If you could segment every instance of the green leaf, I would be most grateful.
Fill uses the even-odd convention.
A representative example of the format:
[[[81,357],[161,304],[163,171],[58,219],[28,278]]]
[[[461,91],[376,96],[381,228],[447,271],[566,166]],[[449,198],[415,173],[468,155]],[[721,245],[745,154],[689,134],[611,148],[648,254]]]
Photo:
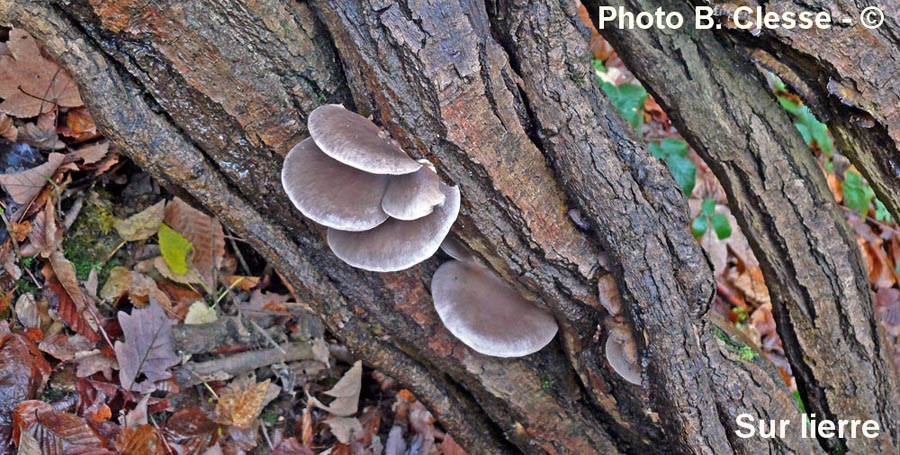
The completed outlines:
[[[702,201],[702,213],[708,216],[714,215],[715,211],[716,204],[715,199],[707,198]]]
[[[598,59],[595,59],[591,61],[595,69],[596,70],[602,72],[606,72],[606,69],[602,60]]]
[[[608,82],[604,82],[601,87],[604,92],[609,98],[613,105],[628,122],[630,124],[639,131],[643,120],[643,107],[647,97],[647,93],[644,88],[636,84],[626,83],[616,86]]]
[[[703,215],[700,215],[692,220],[691,227],[691,231],[694,236],[698,238],[704,235],[708,228],[708,224],[707,217]]]
[[[875,198],[874,201],[876,209],[875,212],[875,217],[877,221],[888,222],[892,222],[892,217],[886,206],[882,203],[879,199]]]
[[[666,151],[663,148],[659,143],[654,142],[649,144],[648,147],[649,150],[653,156],[659,159],[665,159],[667,155]]]
[[[797,119],[795,125],[800,131],[808,145],[817,144],[822,151],[830,155],[833,150],[833,140],[829,134],[827,126],[816,118],[807,106],[802,106],[795,115]]]
[[[682,189],[685,195],[689,196],[693,191],[696,181],[696,167],[693,162],[686,158],[675,154],[670,154],[665,160],[673,176],[678,184]]]
[[[845,205],[849,208],[858,211],[861,217],[865,217],[869,210],[871,201],[874,197],[874,192],[868,185],[859,173],[852,171],[846,171],[842,187]]]
[[[720,213],[716,213],[710,217],[710,222],[717,236],[720,240],[725,239],[731,236],[732,232],[732,228],[730,224],[729,220],[726,215]]]
[[[193,244],[179,233],[173,230],[165,224],[162,224],[157,234],[162,256],[167,266],[176,274],[182,275],[188,272],[187,260],[187,256]]]

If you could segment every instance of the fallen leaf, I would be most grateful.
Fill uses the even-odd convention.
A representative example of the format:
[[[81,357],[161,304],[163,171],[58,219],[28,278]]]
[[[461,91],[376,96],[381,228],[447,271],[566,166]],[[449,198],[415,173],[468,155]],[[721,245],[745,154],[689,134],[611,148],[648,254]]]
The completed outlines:
[[[900,290],[893,288],[879,288],[875,295],[875,302],[882,321],[891,325],[900,325]]]
[[[274,449],[271,453],[271,455],[314,455],[314,452],[300,443],[294,436],[289,438],[285,439],[277,446]]]
[[[187,274],[189,270],[187,261],[189,253],[193,245],[190,241],[178,232],[172,229],[167,224],[161,224],[158,233],[158,238],[161,254],[166,266],[174,273],[178,275],[183,275]]]
[[[43,258],[48,258],[54,251],[59,250],[62,242],[62,230],[55,213],[55,205],[49,198],[44,209],[35,216],[33,221],[32,228],[28,235],[29,243],[22,248],[21,253],[24,257],[28,257],[38,255]]]
[[[253,374],[233,380],[220,395],[216,408],[216,422],[225,425],[232,426],[243,429],[249,428],[253,424],[264,407],[278,395],[280,388],[269,380],[257,383]]]
[[[247,291],[249,291],[256,287],[259,284],[260,278],[251,276],[232,275],[232,276],[227,277],[225,281],[228,286]]]
[[[19,411],[25,405],[29,405],[27,401],[18,407],[15,413],[25,418],[20,419],[18,433],[22,434],[27,433],[34,437],[38,444],[43,455],[115,455],[112,451],[106,450],[106,441],[88,425],[84,418],[69,413],[54,411],[49,405],[41,407],[34,411]],[[28,414],[35,414],[32,416],[24,417]],[[28,426],[21,426],[27,422]]]
[[[328,425],[332,433],[339,442],[347,444],[362,436],[364,432],[361,424],[357,418],[353,417],[340,417],[336,416],[325,419],[324,423]]]
[[[41,354],[34,342],[19,333],[10,333],[7,324],[4,320],[0,325],[0,379],[0,416],[9,416],[20,402],[37,397],[42,390],[51,370],[49,365]]]
[[[94,164],[104,158],[108,154],[109,148],[109,143],[107,140],[103,140],[96,143],[82,147],[72,153],[71,156],[72,160],[81,160],[84,165]]]
[[[98,333],[99,322],[94,319],[93,314],[99,314],[93,308],[93,304],[79,287],[75,269],[71,262],[67,260],[61,251],[53,251],[49,258],[49,263],[42,268],[42,273],[45,278],[45,286],[44,291],[49,300],[57,299],[57,310],[59,317],[75,331],[94,341],[99,341],[100,337]]]
[[[164,431],[167,440],[171,445],[182,449],[176,453],[201,454],[218,440],[220,426],[213,421],[197,406],[180,409],[168,419]]]
[[[95,123],[86,108],[76,108],[68,111],[65,116],[65,121],[57,127],[57,132],[69,138],[73,138],[76,143],[79,143],[99,137]]]
[[[144,240],[149,238],[154,235],[159,231],[165,215],[165,200],[162,200],[157,203],[138,213],[124,220],[117,220],[114,225],[117,232],[123,240],[131,242]]]
[[[121,426],[128,427],[138,427],[148,423],[148,403],[152,395],[147,394],[137,403],[133,409],[123,416],[118,419]]]
[[[211,323],[217,321],[217,316],[215,308],[208,306],[205,302],[197,301],[190,306],[183,323],[187,325],[195,325]]]
[[[336,416],[343,417],[347,417],[356,413],[358,409],[359,396],[361,391],[362,369],[362,365],[361,361],[357,361],[332,388],[323,393],[335,398],[328,406],[324,404],[314,397],[310,397],[310,404],[326,411]]]
[[[8,116],[4,113],[0,113],[0,136],[11,141],[15,142],[17,139],[18,133],[17,129],[14,124],[12,118]]]
[[[10,174],[0,174],[0,184],[3,188],[17,204],[24,205],[30,202],[41,192],[52,176],[64,161],[65,155],[58,153],[51,153],[48,158],[48,162],[22,172]]]
[[[115,341],[115,351],[120,370],[120,382],[125,389],[146,392],[154,390],[154,382],[172,377],[168,369],[179,363],[179,357],[175,354],[172,333],[171,322],[158,303],[151,299],[150,305],[143,309],[134,309],[131,315],[124,312],[118,312],[118,319],[126,341]]]
[[[10,31],[7,43],[11,56],[0,56],[0,97],[4,100],[0,105],[0,110],[15,117],[24,118],[34,117],[58,105],[62,107],[78,107],[83,105],[77,86],[69,74],[57,64],[43,56],[36,41],[24,30],[14,28]]]
[[[140,426],[123,428],[120,432],[115,443],[115,448],[121,455],[160,455],[165,453],[162,441],[153,425],[145,424]]]
[[[224,231],[220,223],[215,219],[192,207],[176,196],[166,207],[165,224],[182,235],[193,245],[193,251],[190,260],[193,267],[201,276],[209,289],[215,289],[215,277],[218,270],[223,264],[225,252],[225,242]]]
[[[90,351],[76,353],[73,361],[77,366],[76,373],[76,377],[81,378],[87,378],[92,376],[98,372],[102,372],[104,377],[108,380],[112,380],[112,370],[118,370],[118,365],[115,357],[103,353],[99,350],[95,349]]]
[[[20,295],[15,304],[15,310],[17,318],[22,326],[28,328],[35,328],[39,329],[50,322],[50,317],[48,313],[48,309],[46,299],[40,302],[36,301],[34,295],[28,293],[24,293]]]
[[[79,334],[69,336],[63,333],[56,333],[41,341],[38,346],[40,350],[48,354],[61,361],[69,361],[75,358],[75,355],[80,352],[92,350],[97,343]]]
[[[35,123],[25,123],[19,131],[18,136],[19,141],[33,146],[39,149],[60,150],[65,148],[65,143],[60,140],[56,130],[56,110],[51,110],[39,116]]]

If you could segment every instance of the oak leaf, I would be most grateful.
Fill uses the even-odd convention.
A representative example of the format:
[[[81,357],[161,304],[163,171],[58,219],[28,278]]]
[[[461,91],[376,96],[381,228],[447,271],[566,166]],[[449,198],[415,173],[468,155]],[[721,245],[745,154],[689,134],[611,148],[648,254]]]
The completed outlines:
[[[63,107],[78,107],[84,105],[72,76],[57,64],[43,56],[37,43],[28,33],[20,29],[12,29],[9,33],[8,48],[11,54],[0,56],[0,97],[4,100],[0,105],[0,110],[15,117],[24,118],[34,117],[55,107],[54,104]]]
[[[148,306],[142,309],[134,309],[131,315],[120,311],[117,316],[126,341],[117,341],[114,348],[120,369],[120,383],[125,389],[146,392],[155,390],[154,382],[172,377],[168,369],[179,363],[179,358],[175,352],[171,326],[172,322],[166,315],[161,306],[152,297]]]

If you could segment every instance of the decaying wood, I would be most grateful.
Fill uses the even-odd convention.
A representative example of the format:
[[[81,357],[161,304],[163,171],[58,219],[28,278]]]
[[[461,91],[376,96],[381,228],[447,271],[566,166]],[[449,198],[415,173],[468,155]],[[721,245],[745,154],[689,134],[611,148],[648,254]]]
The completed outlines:
[[[788,116],[775,101],[762,76],[731,44],[716,37],[713,32],[686,27],[670,34],[608,28],[603,32],[671,117],[678,128],[710,166],[726,190],[732,210],[760,262],[772,300],[779,333],[807,410],[832,419],[877,419],[885,431],[880,439],[824,439],[820,442],[829,450],[867,453],[900,447],[900,410],[892,404],[900,401],[900,389],[890,346],[876,321],[866,268],[853,235],[830,194],[820,168]],[[658,7],[671,8],[670,1],[588,1],[593,12],[599,4],[651,11]],[[687,23],[693,23],[693,8],[685,3],[678,8]],[[834,48],[835,56],[844,51]]]
[[[650,155],[598,91],[573,5],[567,0],[535,2],[405,2],[316,0],[310,3],[269,0],[174,1],[92,0],[22,2],[0,0],[0,17],[35,34],[79,82],[85,100],[103,134],[161,182],[185,190],[271,262],[324,321],[328,328],[359,356],[414,390],[449,431],[473,454],[526,453],[816,453],[822,450],[810,440],[737,440],[729,433],[738,412],[768,419],[796,417],[797,406],[769,364],[743,359],[719,335],[706,310],[715,288],[707,261],[689,233],[685,202],[665,168]],[[501,276],[553,313],[561,324],[561,338],[539,353],[522,359],[497,359],[478,355],[459,343],[442,327],[431,305],[428,284],[440,257],[403,272],[378,274],[354,270],[328,253],[321,229],[302,219],[279,186],[280,157],[305,134],[304,121],[309,110],[324,102],[340,102],[373,116],[412,154],[435,162],[441,176],[461,186],[464,202],[454,234]],[[613,373],[603,358],[603,337],[594,337],[605,314],[595,295],[601,249],[608,252],[645,360],[645,388],[632,386]],[[591,223],[592,233],[583,233],[565,214],[577,206]]]
[[[269,349],[248,351],[224,356],[201,362],[187,362],[176,370],[175,377],[181,387],[188,387],[206,382],[228,380],[240,374],[278,363],[285,363],[303,360],[315,360],[314,341],[288,343]]]

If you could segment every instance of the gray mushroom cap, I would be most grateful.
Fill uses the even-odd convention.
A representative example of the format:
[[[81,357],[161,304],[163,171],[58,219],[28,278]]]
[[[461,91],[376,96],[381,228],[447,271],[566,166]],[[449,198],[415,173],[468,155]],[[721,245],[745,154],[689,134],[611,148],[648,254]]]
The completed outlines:
[[[423,166],[411,158],[388,138],[384,132],[369,119],[346,109],[340,105],[322,105],[313,110],[309,116],[307,125],[311,136],[322,151],[329,156],[349,166],[368,172],[378,174],[400,175],[415,172]]]
[[[395,176],[391,178],[382,201],[382,210],[393,218],[401,220],[414,220],[432,213],[435,207],[444,203],[445,197],[440,187],[440,180],[434,170],[426,165],[417,171],[409,174]]]
[[[487,269],[475,263],[456,261],[449,261],[440,266],[433,276],[431,288],[436,311],[447,329],[458,339],[477,352],[494,357],[520,357],[539,351],[553,339],[558,330],[558,325],[551,315],[524,298],[513,288],[499,279]]]
[[[377,272],[391,272],[405,269],[421,262],[433,255],[447,235],[459,212],[461,196],[458,187],[453,187],[440,183],[440,187],[445,197],[445,202],[430,214],[424,217],[410,221],[391,219],[373,229],[363,232],[350,232],[334,229],[328,229],[327,239],[328,245],[337,257],[354,267]]]
[[[445,253],[454,259],[461,261],[474,262],[476,261],[475,257],[461,241],[450,236],[448,236],[441,244],[440,249]]]
[[[282,184],[290,199],[303,215],[322,225],[332,228],[347,231],[362,231],[371,229],[384,223],[389,217],[381,208],[381,201],[389,182],[389,176],[368,173],[343,164],[323,153],[311,139],[307,138],[291,149],[284,161],[282,172]]]
[[[611,335],[607,340],[605,347],[607,360],[617,374],[630,383],[637,385],[641,385],[641,366],[635,363],[629,362],[626,357],[623,344],[616,340]]]

